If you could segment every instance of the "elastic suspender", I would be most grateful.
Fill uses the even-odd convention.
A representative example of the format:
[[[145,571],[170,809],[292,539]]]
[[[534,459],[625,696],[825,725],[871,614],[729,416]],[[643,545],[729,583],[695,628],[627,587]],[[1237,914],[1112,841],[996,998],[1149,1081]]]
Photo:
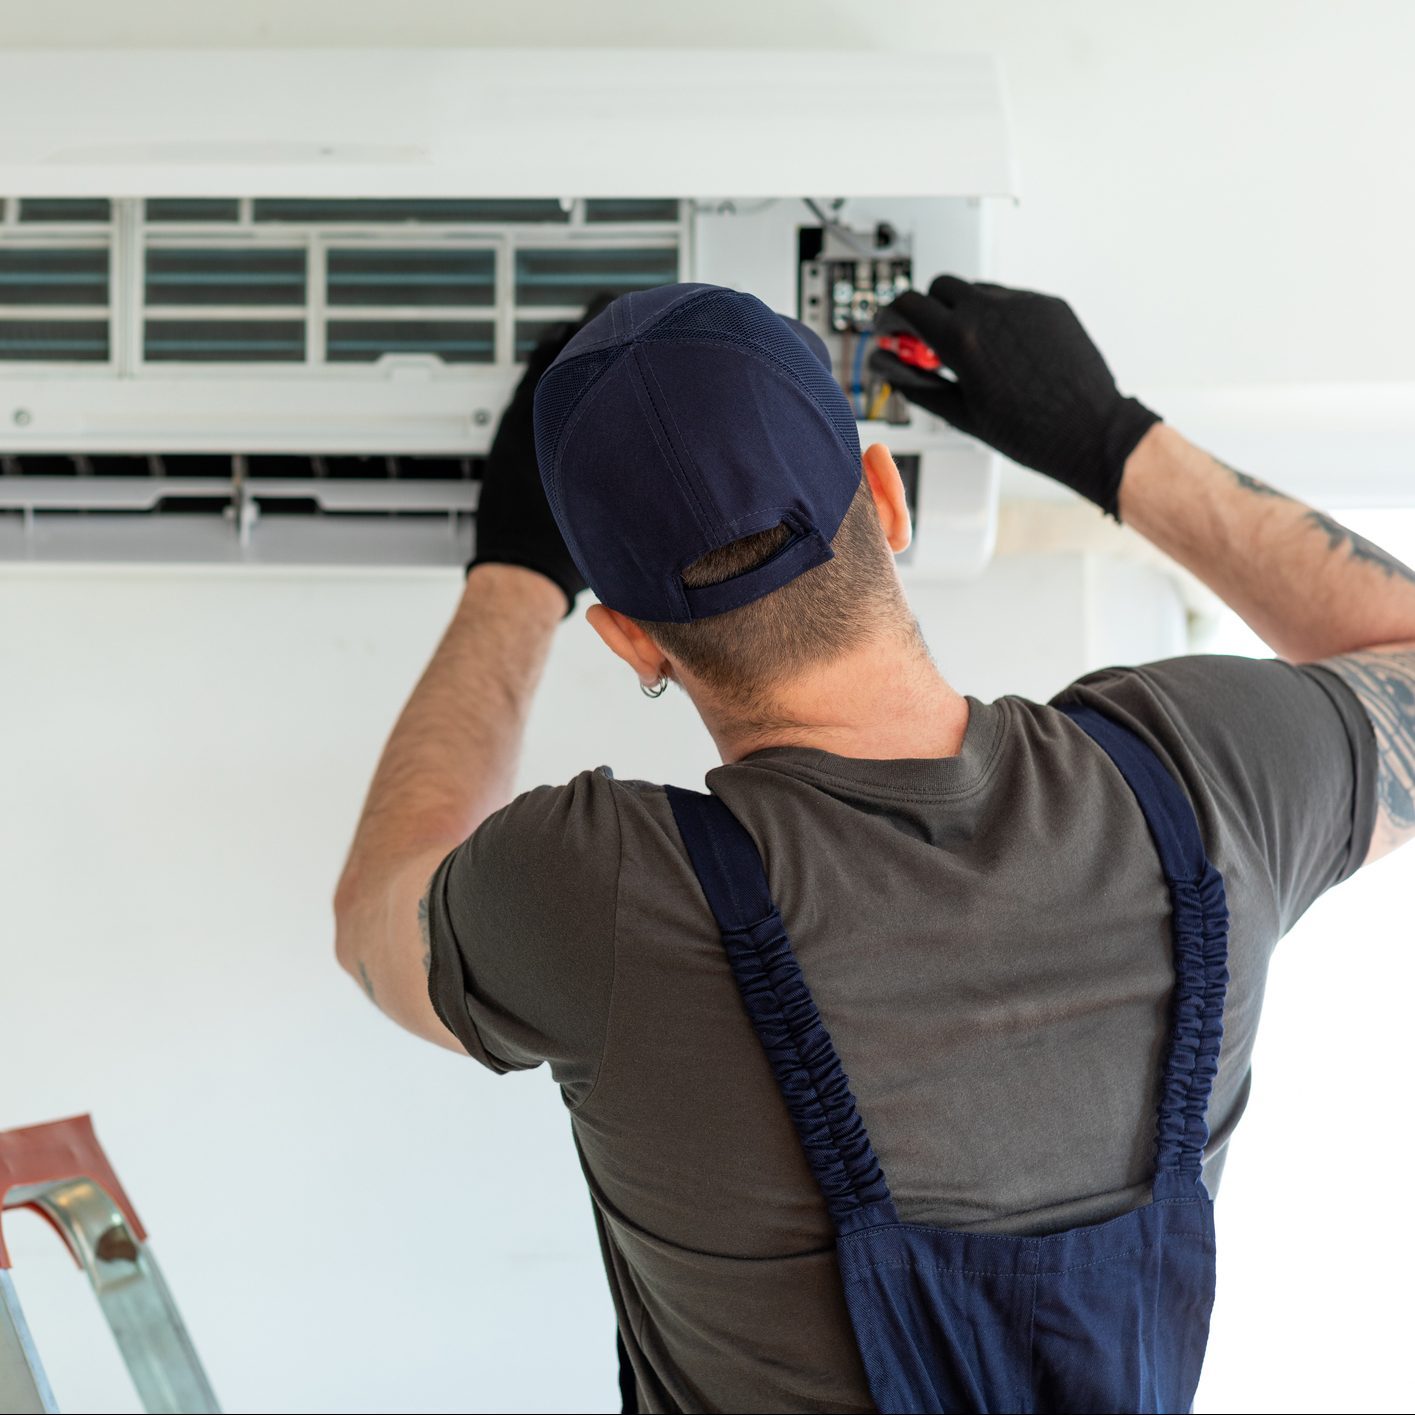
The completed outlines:
[[[807,1158],[838,1233],[898,1221],[893,1202],[840,1061],[800,971],[751,837],[716,796],[666,787],[672,811],[708,903],[717,922],[744,1005],[765,1050]]]
[[[1135,796],[1151,834],[1170,891],[1175,979],[1169,1047],[1164,1068],[1157,1124],[1156,1174],[1174,1176],[1183,1187],[1199,1180],[1208,1133],[1207,1111],[1221,1046],[1227,982],[1228,916],[1223,878],[1207,857],[1195,814],[1186,794],[1150,747],[1134,733],[1089,707],[1071,706],[1061,709],[1108,754]]]

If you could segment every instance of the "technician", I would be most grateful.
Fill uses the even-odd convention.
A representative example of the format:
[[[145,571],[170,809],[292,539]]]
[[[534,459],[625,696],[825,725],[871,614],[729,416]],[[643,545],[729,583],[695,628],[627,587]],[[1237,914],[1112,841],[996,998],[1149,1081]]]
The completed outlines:
[[[854,417],[814,338],[748,296],[700,285],[631,294],[537,353],[502,422],[486,468],[474,561],[454,620],[386,744],[336,896],[338,958],[391,1019],[500,1073],[549,1064],[571,1114],[627,1359],[626,1400],[652,1411],[875,1410],[910,1362],[964,1409],[1156,1409],[1198,1376],[1213,1272],[1207,1205],[1242,1110],[1272,947],[1320,893],[1415,834],[1415,573],[1324,515],[1215,460],[1117,388],[1100,354],[1062,300],[944,277],[895,308],[946,367],[940,375],[877,354],[878,369],[917,403],[1128,524],[1210,586],[1272,646],[1276,660],[1197,656],[1089,674],[1046,703],[968,698],[939,672],[909,609],[893,559],[911,537],[901,477],[884,445],[859,450]],[[674,682],[689,695],[722,756],[707,782],[721,806],[600,768],[514,796],[522,733],[555,631],[588,584],[599,598],[586,619],[650,697]],[[896,1243],[918,1299],[942,1310],[940,1351],[909,1354],[886,1260],[852,1271],[854,1237]],[[1175,1259],[1181,1290],[1105,1238],[1104,1220],[1132,1225]],[[1065,1364],[1081,1348],[1107,1381],[1114,1405],[1084,1404],[1093,1372]],[[1175,1349],[1150,1353],[1132,1310]],[[972,1257],[930,1265],[915,1243]],[[1018,1326],[1004,1309],[1025,1288],[1031,1306]],[[487,1164],[518,1162],[489,1134]],[[932,647],[947,665],[947,626]]]

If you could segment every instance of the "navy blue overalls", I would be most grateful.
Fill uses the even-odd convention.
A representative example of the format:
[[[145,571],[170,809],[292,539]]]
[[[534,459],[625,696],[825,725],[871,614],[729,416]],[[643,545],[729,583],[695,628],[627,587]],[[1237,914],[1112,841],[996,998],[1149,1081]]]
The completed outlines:
[[[1193,810],[1183,790],[1140,737],[1089,708],[1064,710],[1110,756],[1140,804],[1170,889],[1175,977],[1171,1028],[1158,1105],[1156,1163],[1151,1203],[1108,1222],[1039,1237],[968,1233],[900,1221],[844,1071],[800,971],[754,843],[717,797],[669,787],[672,810],[720,932],[745,1006],[765,1050],[835,1228],[844,1292],[873,1400],[883,1412],[1182,1412],[1190,1410],[1206,1346],[1215,1279],[1212,1203],[1200,1179],[1208,1100],[1218,1061],[1227,978],[1227,911],[1222,877],[1207,859]]]

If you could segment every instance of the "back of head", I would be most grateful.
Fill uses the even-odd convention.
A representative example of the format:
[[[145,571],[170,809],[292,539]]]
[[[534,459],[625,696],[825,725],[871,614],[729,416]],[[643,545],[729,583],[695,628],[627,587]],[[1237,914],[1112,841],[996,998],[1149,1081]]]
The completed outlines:
[[[639,623],[670,657],[732,707],[757,711],[770,703],[775,685],[909,620],[861,463],[854,411],[830,371],[828,354],[818,336],[745,294],[712,285],[665,286],[621,297],[579,331],[540,381],[535,405],[537,456],[549,503],[572,557],[602,603]]]
[[[831,543],[832,557],[757,600],[718,615],[685,623],[635,620],[670,658],[684,667],[738,717],[750,721],[772,718],[775,695],[780,684],[827,664],[876,639],[891,635],[916,636],[916,625],[907,608],[867,483],[862,481]],[[790,531],[783,526],[737,540],[686,567],[682,577],[689,586],[720,584],[763,563],[784,544]]]

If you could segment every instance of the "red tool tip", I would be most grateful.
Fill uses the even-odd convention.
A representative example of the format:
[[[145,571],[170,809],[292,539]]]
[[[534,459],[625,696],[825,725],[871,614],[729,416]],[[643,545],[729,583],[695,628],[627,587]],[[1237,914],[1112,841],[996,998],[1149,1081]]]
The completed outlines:
[[[894,354],[903,362],[913,367],[929,371],[937,371],[941,366],[941,361],[933,349],[917,336],[905,333],[879,335],[876,341],[878,348]]]

